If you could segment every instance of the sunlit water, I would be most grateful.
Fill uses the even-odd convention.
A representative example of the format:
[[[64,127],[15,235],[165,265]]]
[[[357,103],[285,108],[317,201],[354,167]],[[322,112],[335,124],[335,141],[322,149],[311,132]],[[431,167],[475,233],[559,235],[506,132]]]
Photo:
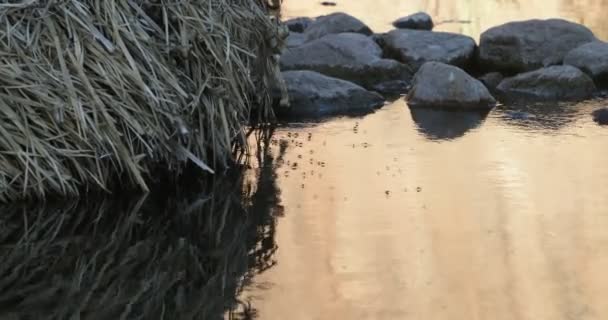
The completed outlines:
[[[592,122],[590,112],[608,103],[604,101],[527,108],[499,107],[486,116],[474,113],[443,113],[432,111],[411,111],[402,99],[364,118],[337,118],[318,124],[291,124],[274,135],[275,170],[285,217],[278,220],[276,265],[258,276],[242,295],[257,311],[259,319],[374,319],[459,320],[482,319],[505,320],[608,320],[608,130]],[[395,18],[422,9],[441,19],[472,20],[471,24],[444,25],[439,28],[478,36],[484,29],[506,21],[539,17],[564,17],[590,25],[599,36],[608,35],[603,12],[607,12],[608,1],[404,1],[382,0],[366,1],[342,0],[337,7],[323,8],[313,1],[286,1],[286,16],[316,15],[341,9],[359,17],[380,32]],[[281,144],[285,150],[279,157]]]

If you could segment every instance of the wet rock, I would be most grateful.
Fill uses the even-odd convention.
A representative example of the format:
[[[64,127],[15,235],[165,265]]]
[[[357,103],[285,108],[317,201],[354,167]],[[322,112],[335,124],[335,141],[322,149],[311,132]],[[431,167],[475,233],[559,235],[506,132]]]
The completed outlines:
[[[604,83],[608,82],[608,43],[605,42],[595,41],[583,45],[569,52],[564,59],[564,64],[575,66],[589,75],[598,83]]]
[[[381,83],[398,80],[410,83],[411,75],[407,66],[396,61],[382,58],[382,49],[369,37],[355,33],[343,33],[329,35],[295,48],[288,48],[280,58],[281,70],[312,70],[333,77],[354,82],[366,88],[371,89]]]
[[[550,19],[548,20],[531,20],[507,23],[487,30],[481,36],[479,48],[479,62],[481,66],[490,71],[522,72],[529,71],[552,65],[561,64],[567,53],[583,44],[596,40],[592,32],[584,26],[559,19]]]
[[[276,112],[278,116],[287,118],[298,117],[315,117],[350,114],[357,113],[367,113],[382,105],[384,101],[382,97],[350,82],[325,76],[319,73],[311,71],[288,71],[282,73],[290,99],[290,108],[277,108]]]
[[[382,82],[378,84],[371,87],[371,90],[379,93],[387,97],[398,97],[400,94],[408,92],[410,85],[410,81],[396,80]]]
[[[457,111],[411,108],[410,111],[412,118],[417,127],[417,131],[429,140],[452,140],[464,136],[467,132],[480,126],[487,117],[488,111]]]
[[[571,66],[552,66],[529,72],[520,74],[514,77],[503,80],[497,88],[497,92],[506,100],[556,101],[562,101],[583,100],[592,96],[596,89],[592,79],[580,70]]]
[[[470,76],[464,71],[457,67],[438,62],[427,62],[420,69],[414,77],[411,89],[407,97],[407,102],[410,107],[424,107],[467,110],[472,109],[490,109],[496,105],[496,102],[485,86],[479,81]]]
[[[371,29],[361,21],[354,17],[344,13],[340,12],[324,16],[320,16],[312,23],[308,27],[305,31],[306,41],[310,41],[318,39],[330,34],[349,33],[360,33],[368,36],[373,34],[372,33]]]
[[[602,125],[608,125],[608,108],[604,108],[596,110],[592,113],[593,120],[599,124]]]
[[[488,90],[493,91],[496,89],[496,88],[504,78],[502,74],[498,72],[492,72],[484,75],[479,78],[480,81],[485,85]]]
[[[386,55],[410,66],[415,71],[426,62],[435,61],[466,68],[470,63],[473,57],[476,45],[474,40],[470,37],[452,33],[399,29],[393,30],[384,35],[383,39],[384,43],[383,47]]]
[[[306,17],[297,17],[299,18],[295,18],[285,21],[284,23],[288,28],[290,32],[299,33],[303,33],[314,20],[310,18]]]
[[[291,32],[287,38],[286,41],[286,48],[293,48],[298,47],[304,44],[305,42],[305,38],[304,34]]]
[[[419,12],[414,14],[401,18],[393,22],[393,26],[400,29],[407,29],[428,30],[432,30],[434,26],[431,16],[424,12]]]

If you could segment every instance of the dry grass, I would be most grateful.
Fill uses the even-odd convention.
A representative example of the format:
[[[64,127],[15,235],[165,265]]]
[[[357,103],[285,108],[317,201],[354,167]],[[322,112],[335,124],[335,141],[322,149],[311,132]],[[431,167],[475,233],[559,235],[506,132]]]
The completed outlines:
[[[235,144],[243,142],[242,126],[250,116],[252,105],[258,105],[261,117],[270,115],[268,88],[273,80],[271,56],[278,26],[268,18],[261,2],[252,0],[46,0],[2,1],[0,5],[0,202],[52,196],[77,196],[90,189],[112,190],[115,184],[147,190],[156,169],[178,174],[188,159],[204,171],[212,172],[224,167],[230,162]]]

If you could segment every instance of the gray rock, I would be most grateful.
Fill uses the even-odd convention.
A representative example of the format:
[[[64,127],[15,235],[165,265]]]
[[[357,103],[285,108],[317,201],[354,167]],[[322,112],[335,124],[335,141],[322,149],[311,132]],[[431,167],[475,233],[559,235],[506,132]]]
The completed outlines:
[[[303,33],[314,20],[310,18],[306,17],[297,17],[299,18],[294,18],[283,22],[288,28],[290,32],[301,33]]]
[[[602,125],[608,125],[608,108],[604,108],[596,110],[592,113],[593,120],[599,124]]]
[[[293,48],[298,47],[304,44],[305,42],[305,37],[303,34],[299,33],[290,32],[290,33],[286,40],[286,48]]]
[[[434,26],[433,20],[432,20],[431,16],[424,12],[419,12],[414,14],[401,18],[393,22],[393,26],[400,29],[407,29],[428,30],[432,30]]]
[[[559,19],[551,19],[547,20],[531,20],[509,23],[492,28],[484,32],[481,36],[479,50],[479,62],[482,67],[490,71],[522,72],[529,71],[552,65],[561,64],[567,53],[583,44],[597,40],[592,32],[584,26]]]
[[[452,33],[399,29],[393,30],[384,35],[384,48],[386,55],[404,63],[411,67],[415,71],[426,62],[433,61],[440,62],[465,68],[469,65],[474,55],[476,45],[474,40],[470,37]]]
[[[496,105],[496,101],[482,83],[469,75],[464,71],[457,67],[438,62],[427,62],[420,69],[413,78],[412,88],[408,94],[407,99],[409,107],[425,107],[451,109],[473,110],[478,109],[491,109]]]
[[[506,100],[556,101],[562,101],[583,100],[592,96],[596,89],[592,79],[580,70],[574,67],[565,65],[563,66],[553,66],[525,73],[503,80],[497,88],[497,92]]]
[[[276,108],[277,116],[290,118],[297,117],[315,117],[368,113],[374,111],[374,109],[382,105],[384,101],[382,97],[350,82],[325,76],[321,74],[311,71],[288,71],[282,73],[287,89],[290,101],[290,108]]]
[[[342,33],[329,35],[301,46],[285,50],[280,60],[281,70],[312,70],[333,77],[354,82],[370,90],[377,85],[389,81],[399,80],[407,82],[411,81],[411,74],[407,66],[396,61],[382,58],[382,49],[369,37],[355,33]]]
[[[318,39],[330,34],[349,33],[360,33],[366,35],[372,35],[371,29],[361,21],[354,17],[344,13],[339,12],[328,15],[319,17],[312,23],[308,27],[305,31],[306,41],[310,41]]]
[[[608,43],[597,41],[595,42],[587,43],[569,52],[564,59],[564,64],[575,66],[583,71],[593,78],[597,83],[608,81]]]
[[[478,79],[479,80],[491,91],[494,91],[496,88],[504,78],[502,74],[498,72],[493,72],[485,74]]]

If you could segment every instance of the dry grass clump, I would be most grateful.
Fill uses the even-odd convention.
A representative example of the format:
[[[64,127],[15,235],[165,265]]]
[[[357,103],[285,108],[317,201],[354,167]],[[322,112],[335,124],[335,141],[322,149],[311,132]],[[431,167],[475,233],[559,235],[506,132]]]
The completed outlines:
[[[242,141],[242,125],[249,119],[252,105],[258,105],[263,115],[270,115],[268,89],[273,79],[272,44],[277,33],[277,24],[268,18],[261,2],[252,0],[37,0],[4,2],[0,4],[0,203],[25,198],[43,198],[50,195],[76,196],[91,188],[110,190],[114,184],[136,187],[146,191],[156,168],[178,174],[187,159],[210,173],[229,164],[235,143]]]

